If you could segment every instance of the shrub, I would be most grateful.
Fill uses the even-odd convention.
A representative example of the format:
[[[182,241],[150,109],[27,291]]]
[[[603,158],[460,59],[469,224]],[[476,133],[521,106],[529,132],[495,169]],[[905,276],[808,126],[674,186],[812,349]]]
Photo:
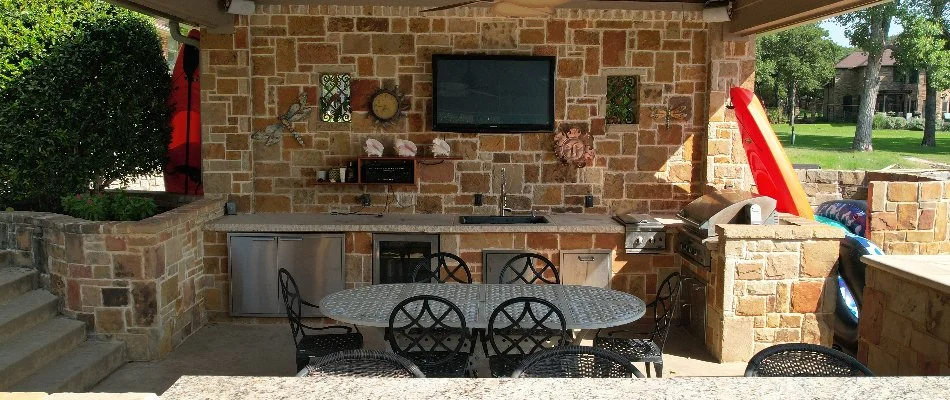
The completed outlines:
[[[872,118],[872,129],[889,129],[886,127],[888,116],[884,113],[879,113],[881,112],[873,114],[875,115]]]
[[[135,221],[147,218],[157,213],[157,206],[153,199],[143,197],[129,196],[121,192],[114,193],[94,194],[77,194],[73,196],[64,196],[61,201],[64,212],[68,215],[84,219],[98,221],[108,220],[123,221]]]
[[[907,124],[907,129],[917,131],[923,131],[924,129],[924,120],[921,118],[917,117],[913,117]]]
[[[103,4],[96,0],[0,0],[4,22],[12,15],[25,16],[41,21],[34,25],[29,21],[11,32],[0,28],[0,45],[43,38],[37,43],[18,46],[30,49],[17,57],[6,55],[0,62],[0,75],[9,78],[0,93],[0,132],[0,160],[0,204],[45,210],[57,210],[62,196],[89,191],[99,192],[113,182],[152,173],[164,165],[170,136],[168,99],[170,78],[158,35],[148,19],[123,9]],[[44,20],[41,13],[51,13],[55,23]],[[23,32],[34,32],[24,38],[16,37]]]

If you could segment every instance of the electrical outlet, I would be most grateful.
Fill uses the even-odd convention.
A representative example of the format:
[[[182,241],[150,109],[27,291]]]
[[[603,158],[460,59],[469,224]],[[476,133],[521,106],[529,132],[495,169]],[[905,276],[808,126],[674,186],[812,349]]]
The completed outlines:
[[[584,198],[584,205],[586,208],[590,208],[594,206],[594,196],[592,195],[586,195]]]
[[[358,199],[361,203],[362,206],[370,206],[372,205],[371,196],[368,194],[364,193],[358,197]]]

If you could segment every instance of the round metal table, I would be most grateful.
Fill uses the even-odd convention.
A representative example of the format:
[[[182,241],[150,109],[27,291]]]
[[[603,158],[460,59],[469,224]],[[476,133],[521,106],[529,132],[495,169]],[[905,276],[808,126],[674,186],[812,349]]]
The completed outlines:
[[[590,286],[562,285],[478,284],[443,284],[410,283],[406,284],[380,284],[345,290],[328,295],[321,300],[319,305],[324,315],[340,322],[363,326],[388,327],[391,311],[401,301],[413,296],[425,294],[439,296],[449,300],[461,309],[469,328],[487,329],[489,315],[500,304],[509,299],[525,296],[545,299],[556,305],[564,315],[567,329],[597,329],[623,325],[637,320],[645,314],[645,302],[637,297],[623,292]]]

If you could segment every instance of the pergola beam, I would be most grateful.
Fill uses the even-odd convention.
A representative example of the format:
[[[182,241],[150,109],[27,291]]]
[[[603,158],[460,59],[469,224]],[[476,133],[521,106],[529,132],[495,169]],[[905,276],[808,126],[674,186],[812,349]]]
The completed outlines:
[[[734,7],[730,29],[733,34],[742,35],[748,35],[786,28],[877,5],[892,0],[788,0],[784,1],[768,0],[736,0]]]
[[[220,9],[217,0],[106,0],[111,3],[143,13],[196,25],[215,31],[222,32],[233,31],[234,16]]]

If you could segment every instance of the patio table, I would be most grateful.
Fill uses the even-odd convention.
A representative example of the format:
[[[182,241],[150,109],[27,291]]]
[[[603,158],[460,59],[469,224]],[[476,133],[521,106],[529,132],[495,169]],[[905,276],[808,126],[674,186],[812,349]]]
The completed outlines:
[[[401,301],[413,296],[425,294],[443,297],[457,305],[463,313],[468,328],[485,329],[492,311],[501,303],[512,298],[527,296],[548,300],[557,306],[564,315],[567,329],[597,329],[623,325],[637,320],[645,314],[645,302],[637,297],[623,292],[597,287],[573,285],[470,284],[449,284],[408,283],[404,284],[380,284],[345,290],[328,295],[320,301],[321,311],[328,317],[341,322],[364,326],[387,327],[392,310]]]

